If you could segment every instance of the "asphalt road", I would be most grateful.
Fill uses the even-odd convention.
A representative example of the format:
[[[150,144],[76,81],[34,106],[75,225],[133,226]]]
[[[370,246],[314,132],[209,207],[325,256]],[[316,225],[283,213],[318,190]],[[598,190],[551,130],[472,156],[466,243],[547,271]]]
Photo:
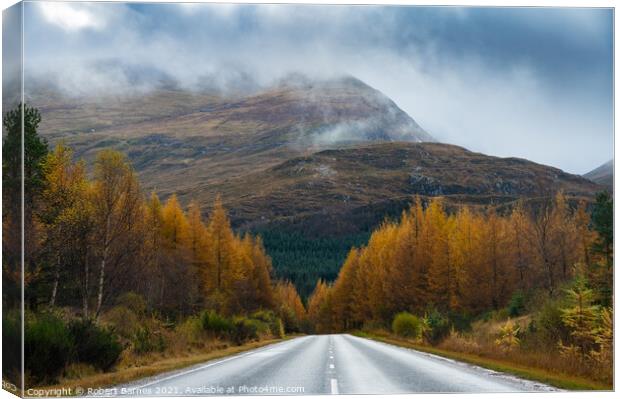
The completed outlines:
[[[547,391],[555,389],[545,385],[432,355],[348,335],[347,334],[305,336],[192,367],[109,389],[105,392],[90,392],[97,396],[142,395],[172,396],[179,395],[256,395],[339,394],[417,393],[422,392],[496,392],[519,391]]]

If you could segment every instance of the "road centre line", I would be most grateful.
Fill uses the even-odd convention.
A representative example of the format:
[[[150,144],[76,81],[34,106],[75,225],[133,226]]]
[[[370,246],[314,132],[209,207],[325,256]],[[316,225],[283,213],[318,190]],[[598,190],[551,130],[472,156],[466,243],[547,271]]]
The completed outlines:
[[[334,395],[340,394],[339,393],[338,388],[338,384],[337,379],[331,379],[331,394]]]

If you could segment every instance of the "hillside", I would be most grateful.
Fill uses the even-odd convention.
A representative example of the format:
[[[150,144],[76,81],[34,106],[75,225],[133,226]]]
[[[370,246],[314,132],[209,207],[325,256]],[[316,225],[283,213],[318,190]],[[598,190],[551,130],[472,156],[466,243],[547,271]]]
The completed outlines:
[[[382,93],[351,77],[321,81],[313,81],[301,76],[291,76],[270,87],[248,94],[224,95],[218,92],[193,93],[175,89],[160,89],[149,94],[112,97],[67,98],[47,89],[29,95],[32,103],[42,110],[41,131],[51,142],[62,139],[75,148],[77,155],[91,163],[96,152],[102,148],[115,148],[129,154],[147,189],[155,189],[164,195],[177,191],[183,201],[196,194],[197,185],[207,186],[260,169],[266,169],[286,159],[323,149],[372,141],[435,141],[414,120]]]
[[[589,172],[582,176],[601,185],[605,186],[610,189],[613,189],[614,160],[613,159],[609,161]]]
[[[271,86],[245,93],[223,93],[217,90],[194,92],[171,88],[161,88],[144,94],[136,93],[116,96],[66,97],[50,88],[35,89],[28,97],[41,110],[43,117],[42,129],[49,137],[86,137],[96,140],[106,137],[138,138],[161,134],[171,135],[177,138],[239,136],[251,135],[254,139],[268,135],[275,141],[285,139],[286,143],[306,147],[330,145],[336,143],[376,140],[401,141],[435,141],[416,122],[385,95],[353,77],[315,81],[294,75]]]
[[[591,196],[600,187],[584,178],[566,173],[558,169],[515,158],[499,158],[472,152],[457,146],[435,143],[415,143],[394,142],[361,145],[356,147],[326,150],[309,155],[288,160],[268,169],[230,180],[212,187],[211,191],[221,192],[235,210],[234,214],[239,223],[259,223],[326,212],[342,213],[352,209],[414,196],[441,196],[459,203],[506,203],[523,197],[533,198],[552,194],[560,190],[573,197]]]
[[[586,179],[521,159],[491,157],[451,145],[439,144],[391,100],[380,92],[352,77],[318,81],[293,74],[269,87],[231,94],[217,91],[190,92],[162,87],[153,92],[113,97],[66,98],[48,87],[29,94],[30,102],[42,110],[41,133],[52,142],[63,140],[91,165],[96,152],[104,148],[113,148],[128,154],[146,191],[154,190],[164,198],[176,192],[183,204],[196,199],[207,211],[217,194],[221,193],[235,229],[261,233],[278,275],[295,281],[302,295],[308,294],[319,277],[333,281],[348,249],[365,243],[371,231],[386,217],[396,217],[418,195],[423,197],[444,196],[448,206],[465,203],[476,206],[492,204],[508,206],[519,198],[533,199],[562,190],[572,197],[589,197],[602,187]]]

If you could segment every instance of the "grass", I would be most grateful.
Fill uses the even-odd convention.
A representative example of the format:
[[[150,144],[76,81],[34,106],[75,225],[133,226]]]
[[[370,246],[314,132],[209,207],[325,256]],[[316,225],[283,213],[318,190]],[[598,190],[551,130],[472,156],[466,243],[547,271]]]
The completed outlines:
[[[106,373],[96,374],[74,379],[65,379],[54,385],[32,388],[39,390],[70,389],[70,392],[76,393],[76,387],[87,389],[90,388],[102,388],[125,383],[135,380],[152,376],[167,372],[185,368],[197,364],[237,354],[246,351],[290,339],[296,336],[287,336],[286,338],[280,339],[273,339],[247,343],[239,346],[233,346],[204,353],[200,353],[183,356],[178,356],[161,359],[147,365],[125,368]]]
[[[572,390],[613,390],[613,385],[589,380],[584,378],[551,371],[543,369],[530,367],[504,360],[492,359],[476,355],[441,349],[416,343],[389,335],[365,332],[355,332],[354,335],[398,346],[405,347],[432,354],[456,360],[465,362],[496,371],[508,373],[525,379],[538,381],[558,388]]]

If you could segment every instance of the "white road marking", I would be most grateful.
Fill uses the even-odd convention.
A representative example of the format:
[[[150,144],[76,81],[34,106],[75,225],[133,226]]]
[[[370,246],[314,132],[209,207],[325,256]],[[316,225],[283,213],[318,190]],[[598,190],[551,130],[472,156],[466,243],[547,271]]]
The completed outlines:
[[[269,357],[279,355],[286,352],[286,350],[279,350],[277,351],[268,351],[253,353],[249,356],[254,357]]]
[[[334,364],[330,364],[329,367],[330,369],[334,369],[335,368]]]
[[[335,358],[333,356],[329,356],[330,360],[331,359]]]
[[[332,395],[336,395],[339,394],[338,388],[338,384],[337,379],[331,379],[331,393]]]

